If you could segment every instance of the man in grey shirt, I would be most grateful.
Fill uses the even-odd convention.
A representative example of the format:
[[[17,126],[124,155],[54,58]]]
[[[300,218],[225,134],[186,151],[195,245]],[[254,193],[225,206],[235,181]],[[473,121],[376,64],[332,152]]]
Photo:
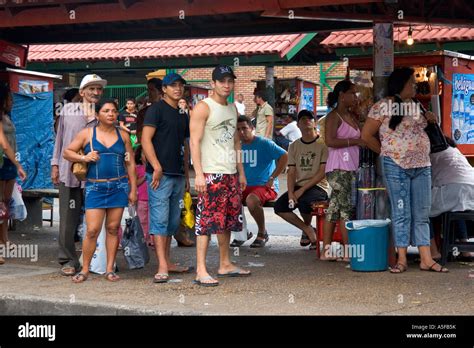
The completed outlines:
[[[72,164],[63,158],[63,152],[82,129],[95,126],[96,122],[94,106],[100,99],[107,81],[94,74],[90,74],[85,76],[82,80],[79,90],[82,99],[82,103],[69,103],[62,105],[63,108],[60,113],[53,157],[51,161],[51,177],[54,184],[59,186],[59,212],[60,216],[59,237],[59,250],[58,261],[62,265],[61,274],[68,276],[74,275],[80,268],[80,264],[76,252],[74,238],[77,227],[80,222],[80,218],[83,202],[83,189],[84,185],[75,177],[71,170]]]

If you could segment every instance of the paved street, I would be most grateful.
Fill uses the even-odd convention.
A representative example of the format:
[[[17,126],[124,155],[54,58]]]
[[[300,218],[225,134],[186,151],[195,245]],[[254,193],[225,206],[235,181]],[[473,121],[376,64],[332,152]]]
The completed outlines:
[[[156,270],[155,259],[143,270],[127,270],[122,252],[119,252],[118,264],[122,281],[115,283],[107,282],[102,276],[93,275],[84,284],[73,284],[70,279],[59,275],[56,261],[58,221],[52,228],[46,227],[39,231],[11,232],[11,238],[15,243],[38,245],[39,257],[37,262],[32,262],[28,259],[8,259],[5,265],[0,266],[0,311],[6,314],[225,314],[328,315],[418,315],[463,314],[468,315],[474,313],[474,264],[460,263],[450,263],[450,274],[438,274],[418,271],[417,265],[412,261],[406,274],[394,275],[388,272],[364,273],[351,271],[347,264],[338,262],[327,263],[316,260],[315,253],[299,246],[300,232],[284,223],[269,210],[266,211],[270,241],[264,250],[256,250],[244,245],[233,258],[236,263],[252,270],[253,274],[250,278],[223,279],[218,288],[202,288],[192,284],[193,274],[172,277],[172,282],[165,284],[152,284],[152,278]],[[195,248],[178,248],[174,241],[172,253],[176,260],[184,265],[195,265]],[[218,265],[218,250],[214,241],[210,247],[209,264],[211,272],[215,275]],[[256,232],[256,227],[251,217],[247,215],[250,230]]]

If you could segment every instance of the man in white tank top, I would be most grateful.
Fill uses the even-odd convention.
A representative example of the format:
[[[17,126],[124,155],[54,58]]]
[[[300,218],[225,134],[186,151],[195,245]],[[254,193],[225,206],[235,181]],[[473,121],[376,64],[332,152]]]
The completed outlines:
[[[240,155],[241,147],[239,136],[236,130],[238,114],[235,105],[226,101],[234,88],[234,81],[236,77],[231,68],[227,66],[220,65],[213,70],[211,85],[213,89],[213,95],[198,103],[194,109],[190,122],[190,144],[193,163],[196,174],[195,183],[195,188],[199,195],[196,212],[197,268],[195,283],[207,287],[219,285],[218,281],[209,275],[206,266],[206,258],[209,241],[211,234],[217,234],[220,253],[220,264],[217,276],[226,277],[250,276],[250,271],[244,270],[233,265],[230,259],[229,250],[231,231],[240,231],[242,227],[242,206],[241,200],[242,192],[246,186],[246,180]]]

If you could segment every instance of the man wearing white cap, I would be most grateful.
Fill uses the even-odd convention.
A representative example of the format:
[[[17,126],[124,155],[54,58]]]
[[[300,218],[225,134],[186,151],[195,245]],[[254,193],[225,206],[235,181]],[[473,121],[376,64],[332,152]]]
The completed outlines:
[[[83,202],[83,195],[82,188],[85,185],[76,179],[71,170],[71,163],[63,158],[63,152],[69,145],[79,132],[86,127],[93,127],[96,123],[94,104],[98,102],[102,96],[103,90],[108,82],[95,74],[88,74],[82,80],[79,89],[82,102],[64,104],[60,114],[58,128],[56,136],[54,152],[51,162],[51,177],[52,181],[55,185],[59,185],[59,212],[60,216],[59,239],[59,250],[58,261],[62,265],[61,274],[68,276],[74,275],[80,268],[79,260],[76,253],[74,237],[77,227],[80,222],[80,218]]]

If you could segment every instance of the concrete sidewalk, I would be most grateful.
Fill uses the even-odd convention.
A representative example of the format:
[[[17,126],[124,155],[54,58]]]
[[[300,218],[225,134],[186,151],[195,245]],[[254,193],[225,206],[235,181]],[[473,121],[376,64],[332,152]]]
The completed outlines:
[[[122,281],[115,283],[107,282],[103,276],[93,275],[83,284],[73,284],[68,277],[61,276],[56,262],[58,226],[46,227],[39,231],[21,232],[11,232],[11,240],[18,244],[38,245],[39,257],[36,263],[24,258],[7,259],[6,265],[0,266],[0,314],[12,315],[19,314],[62,314],[84,315],[88,314],[177,315],[206,315],[211,314],[232,315],[268,314],[273,315],[427,315],[474,314],[474,263],[449,263],[450,273],[442,274],[418,271],[418,264],[411,262],[406,273],[395,275],[388,272],[366,273],[354,272],[349,269],[347,264],[338,262],[323,262],[316,260],[315,253],[299,246],[299,232],[271,215],[266,213],[269,218],[270,241],[264,250],[241,247],[233,259],[238,265],[252,269],[252,277],[222,279],[220,286],[213,288],[204,288],[191,284],[195,274],[173,275],[169,284],[152,284],[152,278],[156,270],[155,258],[142,270],[128,270],[122,254],[119,250],[118,265]],[[195,265],[195,248],[177,248],[174,243],[172,252],[176,261],[184,265]],[[218,248],[213,242],[209,251],[208,262],[211,274],[215,274],[218,266]],[[249,230],[256,232],[253,220],[249,216]]]

